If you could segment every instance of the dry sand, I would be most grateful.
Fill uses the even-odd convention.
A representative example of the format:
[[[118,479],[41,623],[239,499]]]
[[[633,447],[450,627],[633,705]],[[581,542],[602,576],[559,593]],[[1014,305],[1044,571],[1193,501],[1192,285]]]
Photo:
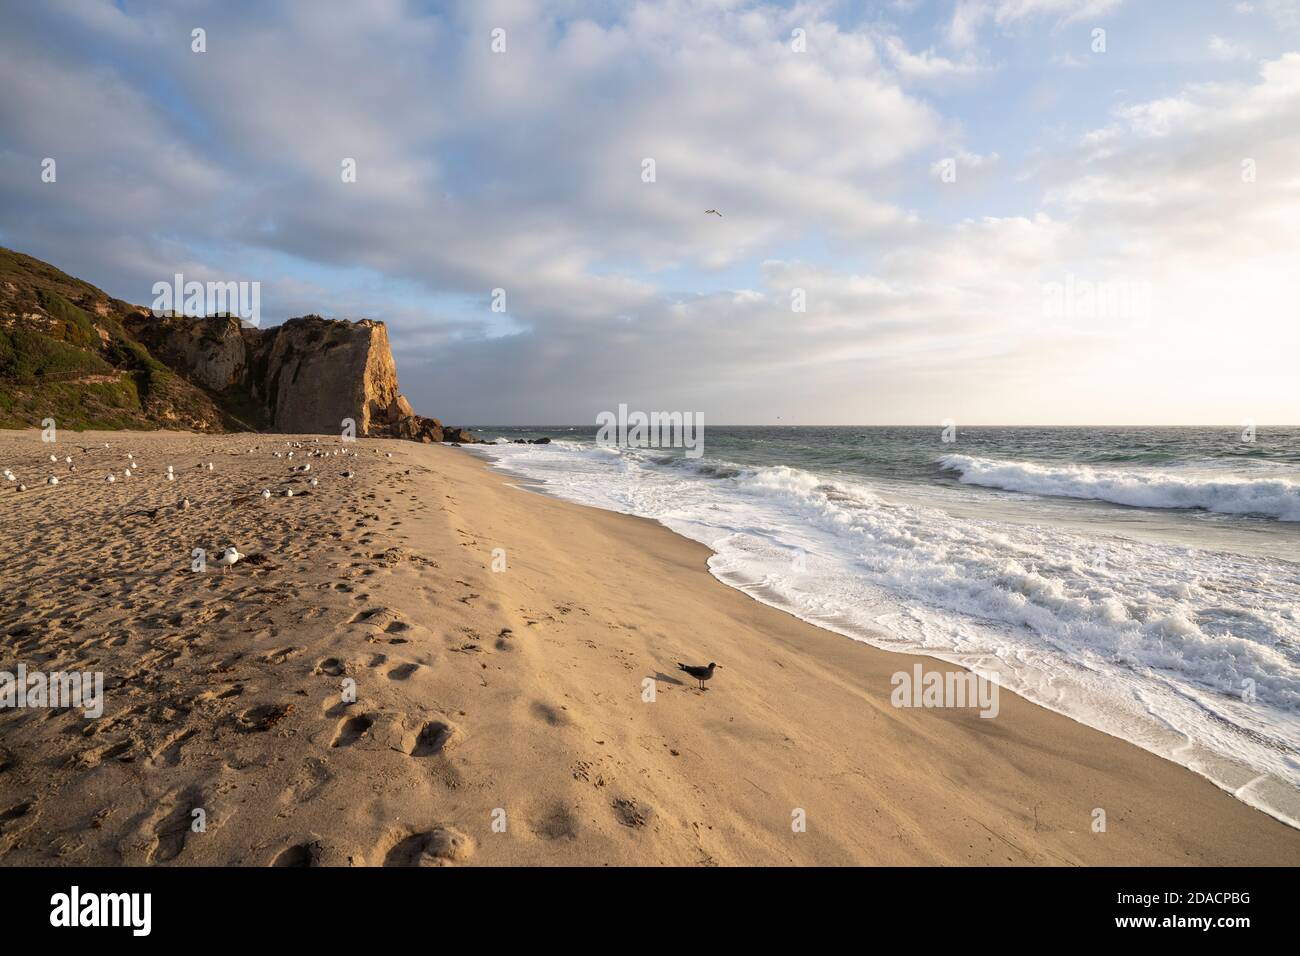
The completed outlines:
[[[647,521],[571,505],[517,488],[466,450],[391,441],[305,443],[290,462],[285,436],[66,432],[50,447],[36,433],[0,432],[0,458],[29,488],[0,480],[0,669],[101,670],[108,683],[103,717],[52,709],[0,710],[0,864],[378,865],[383,864],[1300,864],[1300,833],[1248,807],[1187,770],[1003,692],[996,719],[968,710],[894,709],[889,676],[917,662],[806,625],[719,583],[706,572],[707,550]],[[192,548],[215,556],[229,544],[260,560],[194,574]],[[723,664],[705,693],[674,667],[677,660]],[[321,480],[315,489],[289,470],[304,461]],[[356,450],[356,457],[303,458],[320,448]],[[1092,832],[1094,807],[1106,811],[1106,832]],[[355,681],[357,703],[342,702],[343,681]],[[806,814],[807,832],[792,832],[795,811]],[[491,569],[496,548],[504,549],[507,570]],[[73,455],[76,473],[47,457]],[[130,451],[141,470],[122,477]]]

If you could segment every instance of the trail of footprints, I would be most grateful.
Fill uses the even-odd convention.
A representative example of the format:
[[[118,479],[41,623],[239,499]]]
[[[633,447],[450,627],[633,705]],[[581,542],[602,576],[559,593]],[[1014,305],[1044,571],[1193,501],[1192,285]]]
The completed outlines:
[[[192,479],[212,492],[186,491],[204,507],[160,534],[130,560],[102,548],[104,526],[122,525],[120,505],[79,508],[54,540],[43,532],[39,513],[20,509],[0,534],[0,545],[14,557],[12,601],[0,608],[0,654],[52,669],[104,670],[112,710],[96,721],[66,710],[0,714],[0,732],[7,736],[46,721],[62,730],[60,760],[81,775],[119,768],[128,773],[164,776],[192,759],[211,771],[211,779],[263,766],[266,758],[241,752],[240,739],[251,745],[263,735],[309,735],[311,721],[323,720],[319,757],[307,757],[278,798],[285,811],[321,798],[334,778],[329,762],[366,747],[394,749],[448,789],[461,786],[452,758],[464,732],[448,718],[429,714],[403,716],[400,707],[334,703],[313,718],[309,700],[327,687],[336,698],[340,679],[380,680],[395,690],[417,681],[426,664],[380,652],[316,655],[279,637],[287,625],[298,635],[305,621],[321,634],[353,633],[397,655],[424,633],[391,608],[371,605],[364,583],[375,575],[410,574],[418,586],[432,587],[426,572],[439,567],[437,561],[379,541],[402,523],[394,519],[382,528],[376,494],[343,489],[334,511],[337,522],[306,529],[296,512],[231,506],[217,476]],[[110,803],[99,805],[47,841],[73,860],[86,841],[75,834],[119,828],[119,862],[186,863],[186,846],[202,836],[191,830],[192,814],[219,794],[205,786],[188,786],[160,799],[154,811],[128,819]],[[0,745],[0,863],[61,800],[56,788],[39,789],[12,749]],[[448,824],[414,832],[392,831],[365,852],[366,861],[393,865],[446,865],[470,859],[475,841]],[[233,528],[267,559],[197,579],[178,561],[199,537],[213,545]],[[520,639],[509,626],[486,638],[468,627],[446,633],[444,651],[474,657],[516,651]],[[579,828],[573,809],[557,804],[529,814],[529,829],[542,840],[574,840]],[[330,847],[318,838],[276,848],[264,862],[277,866],[316,866],[330,858]],[[434,582],[438,597],[473,607],[487,589],[469,576]],[[41,601],[38,556],[43,552],[65,572],[58,601]],[[619,795],[610,809],[628,828],[645,827],[650,808]],[[541,630],[582,609],[567,603],[539,613],[520,609],[525,627]],[[568,724],[564,708],[536,701],[528,712],[549,729]],[[209,438],[198,437],[194,456],[217,456]],[[410,495],[417,513],[433,513],[429,496]],[[131,668],[114,676],[106,661],[131,660]],[[410,480],[388,474],[389,485]],[[313,582],[312,570],[330,575]],[[129,520],[120,534],[131,539]]]

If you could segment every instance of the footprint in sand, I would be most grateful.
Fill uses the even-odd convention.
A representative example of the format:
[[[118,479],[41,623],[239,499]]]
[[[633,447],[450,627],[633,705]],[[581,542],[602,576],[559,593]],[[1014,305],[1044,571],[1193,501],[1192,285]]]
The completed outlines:
[[[390,867],[442,866],[468,859],[474,852],[474,842],[469,836],[452,827],[440,826],[430,831],[413,834],[401,840],[385,854],[383,866]]]
[[[152,764],[162,764],[166,766],[175,766],[179,763],[181,751],[184,744],[197,733],[197,729],[191,728],[171,737],[160,747],[155,750],[150,759]]]
[[[536,835],[547,840],[573,840],[577,838],[578,828],[577,818],[567,806],[558,803],[552,805],[543,812],[541,816],[531,823],[531,828]]]
[[[416,735],[413,743],[409,750],[411,756],[421,757],[441,754],[454,742],[459,735],[459,729],[454,725],[447,722],[435,720],[425,724]]]
[[[0,813],[0,833],[3,833],[11,822],[26,816],[34,805],[34,800],[27,800],[13,806],[1,812]]]
[[[319,854],[319,847],[315,844],[299,844],[285,849],[278,854],[272,863],[271,867],[310,867],[316,865]]]
[[[171,809],[158,823],[155,832],[155,840],[147,855],[147,862],[151,864],[169,861],[179,856],[184,848],[187,837],[190,832],[193,818],[193,810],[203,805],[202,793],[196,788],[189,788],[181,793]]]
[[[350,717],[342,721],[330,746],[334,748],[349,746],[354,743],[366,734],[374,724],[374,720],[371,716],[362,714]]]
[[[611,805],[616,817],[621,824],[633,829],[638,829],[646,826],[653,814],[653,808],[629,798],[616,797],[612,800]]]
[[[420,669],[420,665],[415,663],[405,663],[398,665],[387,672],[387,676],[390,680],[399,681],[408,679]]]
[[[319,661],[314,669],[314,673],[320,675],[339,676],[343,674],[346,668],[343,662],[337,658],[331,657]]]
[[[279,799],[281,803],[301,803],[310,801],[317,796],[331,779],[325,760],[313,757],[306,760],[286,789],[281,792]]]
[[[377,607],[363,610],[357,613],[348,623],[353,624],[364,624],[373,626],[383,629],[385,633],[393,633],[410,627],[400,620],[400,615],[394,610],[384,607]]]
[[[74,762],[78,765],[85,768],[91,768],[109,760],[118,759],[124,762],[130,762],[134,757],[130,753],[136,742],[129,739],[112,744],[90,749],[79,754],[74,758]]]
[[[292,710],[294,705],[290,703],[281,705],[267,704],[254,707],[241,713],[236,719],[236,723],[239,730],[246,733],[255,732],[263,732],[269,730],[287,716]]]
[[[563,711],[541,702],[534,702],[531,707],[532,714],[553,727],[563,726],[569,723],[569,718]]]

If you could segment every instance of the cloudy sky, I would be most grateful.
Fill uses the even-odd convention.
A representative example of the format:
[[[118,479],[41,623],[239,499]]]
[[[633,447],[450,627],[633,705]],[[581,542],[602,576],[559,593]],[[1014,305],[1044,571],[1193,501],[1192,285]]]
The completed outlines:
[[[14,0],[0,36],[0,244],[41,257],[123,299],[149,305],[154,282],[171,278],[260,281],[263,325],[308,312],[388,322],[403,388],[419,411],[461,423],[583,424],[615,406],[703,412],[708,423],[958,424],[1300,424],[1300,0],[911,0],[757,3],[736,0],[357,2]],[[41,180],[44,158],[57,160],[57,182]],[[343,182],[343,160],[356,160],[356,182]],[[193,52],[194,29],[205,30],[206,52]],[[493,289],[504,289],[505,312],[493,311]]]

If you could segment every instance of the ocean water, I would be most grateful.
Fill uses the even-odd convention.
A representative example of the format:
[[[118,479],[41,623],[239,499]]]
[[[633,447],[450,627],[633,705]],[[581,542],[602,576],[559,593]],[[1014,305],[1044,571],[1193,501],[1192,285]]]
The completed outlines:
[[[523,428],[487,425],[474,431],[497,444],[477,447],[497,466],[567,500],[653,519],[711,548],[710,571],[723,582],[812,623],[888,650],[927,654],[962,665],[1044,706],[1183,764],[1277,818],[1300,827],[1300,428],[1260,429],[1251,443],[1230,428],[968,428],[946,443],[940,428],[792,427],[705,427],[702,457],[688,458],[678,449],[601,447],[594,427]],[[553,438],[549,446],[506,443],[543,435]]]

